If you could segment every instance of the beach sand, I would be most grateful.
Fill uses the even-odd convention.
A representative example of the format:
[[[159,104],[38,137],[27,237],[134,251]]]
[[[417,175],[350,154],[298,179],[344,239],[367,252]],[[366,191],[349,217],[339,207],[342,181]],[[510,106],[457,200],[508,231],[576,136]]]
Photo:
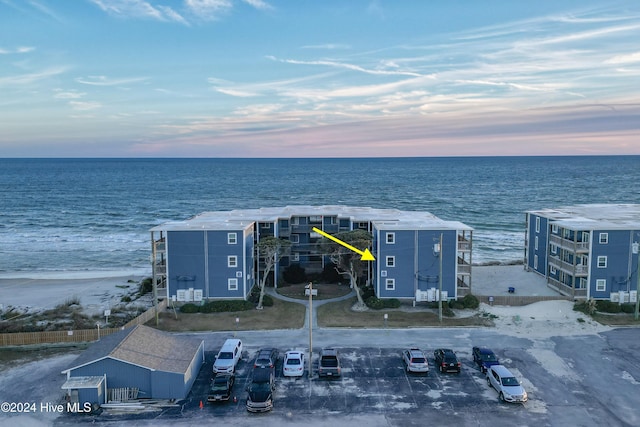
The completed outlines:
[[[122,297],[137,292],[141,280],[148,276],[139,274],[125,275],[121,272],[106,276],[104,272],[60,273],[43,275],[39,273],[33,274],[20,273],[13,276],[0,276],[0,311],[13,307],[23,312],[31,312],[54,308],[58,305],[77,298],[86,313],[100,313],[121,303]]]

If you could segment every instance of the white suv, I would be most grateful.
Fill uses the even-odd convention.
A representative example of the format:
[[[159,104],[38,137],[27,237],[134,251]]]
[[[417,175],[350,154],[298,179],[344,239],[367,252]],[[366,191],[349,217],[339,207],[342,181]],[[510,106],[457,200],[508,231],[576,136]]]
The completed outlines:
[[[424,373],[428,374],[429,370],[429,365],[425,353],[421,350],[417,348],[411,348],[411,349],[403,351],[403,360],[406,366],[406,371],[409,372]]]
[[[500,400],[508,402],[519,402],[523,403],[527,401],[528,397],[526,392],[519,382],[515,377],[507,368],[502,365],[491,365],[487,371],[487,381],[488,385],[494,388],[498,391]]]
[[[243,348],[241,340],[237,339],[227,339],[217,355],[213,365],[213,374],[222,373],[234,373],[237,364],[242,356],[242,348]]]

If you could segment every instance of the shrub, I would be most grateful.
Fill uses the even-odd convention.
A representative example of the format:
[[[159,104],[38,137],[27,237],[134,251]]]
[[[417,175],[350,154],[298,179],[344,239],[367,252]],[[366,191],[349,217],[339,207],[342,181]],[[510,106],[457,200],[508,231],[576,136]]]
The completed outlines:
[[[401,304],[400,300],[393,298],[391,299],[385,300],[385,308],[398,308],[402,305]]]
[[[270,307],[274,305],[274,303],[273,299],[270,295],[266,295],[266,293],[263,298],[263,306],[268,307]]]
[[[477,297],[471,294],[468,294],[463,297],[462,302],[464,308],[473,309],[477,309],[479,306],[479,301]]]
[[[369,298],[376,295],[372,286],[371,286],[368,287],[360,288],[361,296],[365,301]]]
[[[144,279],[140,282],[139,288],[138,292],[140,296],[145,294],[153,291],[153,279],[149,277]]]
[[[335,268],[335,264],[329,262],[323,269],[321,276],[321,280],[326,283],[339,283],[342,279],[341,275],[337,272]]]
[[[620,304],[614,302],[603,300],[598,300],[597,302],[596,300],[596,305],[597,311],[608,313],[618,313],[621,311]]]
[[[627,303],[621,305],[620,308],[623,313],[635,313],[635,304],[631,304]]]
[[[196,313],[199,311],[200,307],[195,304],[189,303],[185,303],[187,304],[183,304],[180,308],[180,312],[183,313]]]
[[[375,296],[370,296],[369,298],[365,299],[365,303],[369,308],[378,310],[384,308],[384,304],[383,300],[380,299]]]
[[[305,272],[305,269],[298,264],[291,264],[283,273],[283,279],[287,282],[292,284],[303,283],[307,281],[307,276]]]
[[[126,295],[121,298],[121,302],[127,303],[132,301],[131,297],[127,295]]]
[[[253,303],[249,301],[239,300],[222,300],[218,301],[209,301],[198,308],[201,313],[215,313],[226,312],[243,311],[255,308]]]
[[[463,301],[454,300],[450,300],[449,303],[449,308],[454,309],[461,309],[459,310],[466,308],[463,302]]]

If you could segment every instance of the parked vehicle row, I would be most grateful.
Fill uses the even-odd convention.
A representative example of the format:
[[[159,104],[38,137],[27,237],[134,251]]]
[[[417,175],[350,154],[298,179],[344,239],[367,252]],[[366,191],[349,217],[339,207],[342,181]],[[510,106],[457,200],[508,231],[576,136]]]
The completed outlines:
[[[273,409],[276,369],[280,355],[276,348],[266,348],[259,350],[254,361],[249,384],[246,388],[247,394],[246,407],[249,412],[265,412]],[[501,364],[494,352],[487,348],[473,346],[472,351],[473,361],[480,371],[486,374],[487,384],[498,392],[499,399],[504,402],[527,402],[528,396],[521,384],[509,370]],[[226,401],[230,399],[235,381],[235,370],[242,353],[242,342],[236,339],[227,340],[219,351],[213,366],[214,378],[213,376],[207,400],[211,402]],[[318,367],[318,378],[328,377],[339,378],[342,374],[338,349],[333,348],[324,348],[319,352]],[[407,372],[428,374],[430,370],[428,358],[423,350],[414,347],[401,351],[402,359]],[[291,350],[284,353],[282,368],[282,376],[287,377],[299,377],[304,376],[305,352]],[[453,349],[439,348],[434,351],[435,366],[441,373],[452,372],[460,374],[461,370],[461,363]]]

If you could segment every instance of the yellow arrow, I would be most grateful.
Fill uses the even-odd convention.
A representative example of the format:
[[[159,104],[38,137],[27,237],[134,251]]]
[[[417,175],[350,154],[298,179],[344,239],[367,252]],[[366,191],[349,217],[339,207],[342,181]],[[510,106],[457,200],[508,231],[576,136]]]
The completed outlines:
[[[312,230],[317,233],[345,247],[348,249],[361,255],[361,261],[375,261],[375,258],[368,249],[363,250],[365,251],[360,250],[337,238],[321,230],[316,227],[313,227]]]

